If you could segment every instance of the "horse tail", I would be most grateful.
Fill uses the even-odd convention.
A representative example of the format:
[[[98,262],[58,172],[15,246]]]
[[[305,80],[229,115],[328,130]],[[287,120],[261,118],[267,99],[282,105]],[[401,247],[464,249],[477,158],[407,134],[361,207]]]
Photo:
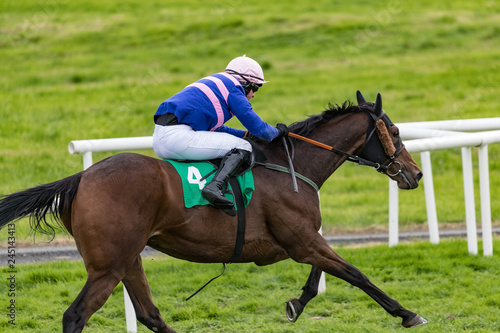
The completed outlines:
[[[78,189],[82,174],[82,172],[76,174],[60,180],[50,183],[41,185],[5,196],[0,196],[0,229],[9,223],[14,222],[25,217],[29,217],[30,226],[32,231],[55,236],[55,230],[53,226],[47,222],[46,215],[50,214],[52,220],[56,222],[58,228],[64,229],[61,218],[64,217],[70,218],[71,209],[71,205]]]

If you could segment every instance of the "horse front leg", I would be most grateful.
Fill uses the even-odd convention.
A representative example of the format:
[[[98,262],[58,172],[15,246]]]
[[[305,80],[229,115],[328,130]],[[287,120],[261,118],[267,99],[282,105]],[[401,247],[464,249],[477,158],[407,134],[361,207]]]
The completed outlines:
[[[343,259],[329,246],[324,238],[317,233],[311,235],[314,241],[307,242],[316,246],[310,247],[306,250],[302,247],[297,247],[298,243],[294,243],[290,251],[292,259],[298,262],[314,265],[319,270],[339,278],[362,290],[371,297],[390,314],[393,316],[402,318],[402,325],[405,327],[416,327],[427,323],[426,320],[417,314],[406,309],[398,302],[390,297],[377,287],[358,269]]]
[[[362,290],[371,297],[389,313],[393,316],[402,318],[402,326],[407,328],[414,327],[426,324],[427,320],[417,314],[406,309],[398,302],[390,297],[370,281],[367,276],[362,273],[359,269],[348,263],[337,255],[338,259],[335,264],[325,271],[335,276],[340,278]]]
[[[303,290],[302,294],[299,299],[293,298],[286,302],[285,305],[286,314],[289,321],[294,322],[296,321],[303,311],[308,302],[315,297],[318,293],[319,282],[322,274],[322,271],[317,268],[313,266],[310,273],[306,283],[302,289]]]
[[[417,314],[406,309],[398,302],[390,297],[375,285],[358,269],[343,259],[335,252],[330,248],[332,256],[320,258],[320,262],[319,267],[323,268],[325,272],[344,280],[354,286],[358,287],[371,297],[389,313],[393,316],[402,318],[402,326],[409,328],[419,326],[427,323],[427,320],[426,320]]]

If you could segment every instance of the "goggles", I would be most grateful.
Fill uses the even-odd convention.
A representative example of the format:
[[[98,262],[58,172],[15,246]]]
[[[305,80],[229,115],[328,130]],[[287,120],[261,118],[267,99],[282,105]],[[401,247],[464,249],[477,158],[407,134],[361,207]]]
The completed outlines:
[[[263,84],[252,83],[254,82],[250,82],[244,85],[243,86],[244,89],[246,94],[248,95],[250,92],[250,91],[257,92],[258,90],[262,85]]]
[[[237,75],[239,76],[246,81],[246,84],[242,84],[243,87],[246,94],[250,93],[250,91],[257,92],[260,87],[262,87],[262,84],[249,81],[247,78],[247,76],[255,79],[262,80],[261,78],[248,74],[243,74],[227,68],[225,72],[233,75]]]

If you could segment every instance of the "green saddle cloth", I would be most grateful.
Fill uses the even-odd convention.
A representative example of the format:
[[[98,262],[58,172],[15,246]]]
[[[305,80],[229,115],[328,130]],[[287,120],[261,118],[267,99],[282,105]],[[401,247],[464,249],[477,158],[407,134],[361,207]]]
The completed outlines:
[[[205,179],[200,180],[206,175],[215,170],[215,166],[207,162],[180,161],[170,160],[165,160],[173,165],[182,180],[185,207],[188,208],[199,205],[211,205],[208,201],[202,197],[201,192],[204,186],[212,180],[216,172],[213,173]],[[254,189],[254,183],[252,171],[250,170],[237,177],[238,182],[242,191],[243,199],[245,207],[247,207],[251,199]],[[226,193],[224,196],[234,202],[234,198],[230,193]],[[231,186],[228,184],[229,188],[232,190]]]

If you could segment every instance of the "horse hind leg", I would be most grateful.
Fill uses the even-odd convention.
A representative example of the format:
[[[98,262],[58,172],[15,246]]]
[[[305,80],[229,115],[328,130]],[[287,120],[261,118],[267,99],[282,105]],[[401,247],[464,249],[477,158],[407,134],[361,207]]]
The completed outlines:
[[[154,305],[151,294],[149,285],[142,265],[142,261],[139,255],[131,268],[123,279],[123,283],[128,292],[134,307],[137,318],[141,323],[154,332],[169,333],[175,333],[175,331],[166,324],[161,316],[159,309]]]
[[[156,332],[167,333],[175,333],[175,331],[168,327],[162,319],[158,309],[153,305],[148,283],[143,270],[139,255],[129,270],[125,274],[125,270],[119,269],[109,269],[101,272],[89,271],[86,283],[79,295],[63,315],[63,333],[80,333],[91,316],[104,305],[107,300],[118,283],[122,280],[130,296],[138,318],[140,322],[150,329]]]
[[[101,241],[98,246],[91,246],[94,244],[89,244],[84,249],[80,249],[87,271],[87,280],[84,287],[76,299],[66,311],[63,316],[63,333],[78,333],[82,331],[85,325],[91,316],[104,305],[114,289],[118,284],[126,275],[133,265],[137,255],[131,254],[128,258],[124,250],[120,252],[126,259],[124,260],[116,260],[121,257],[115,253],[109,248],[104,247],[105,242]],[[132,252],[140,253],[140,250],[132,248]]]
[[[301,314],[309,301],[315,297],[318,293],[319,282],[321,277],[322,271],[316,267],[313,266],[311,270],[310,274],[306,283],[302,289],[303,290],[302,294],[299,299],[294,298],[289,300],[285,304],[285,308],[287,317],[290,322],[295,322]]]
[[[76,299],[66,311],[63,316],[63,333],[81,333],[88,320],[92,315],[94,313],[102,307],[111,294],[111,293],[121,279],[111,274],[98,275],[89,273],[86,283]]]

